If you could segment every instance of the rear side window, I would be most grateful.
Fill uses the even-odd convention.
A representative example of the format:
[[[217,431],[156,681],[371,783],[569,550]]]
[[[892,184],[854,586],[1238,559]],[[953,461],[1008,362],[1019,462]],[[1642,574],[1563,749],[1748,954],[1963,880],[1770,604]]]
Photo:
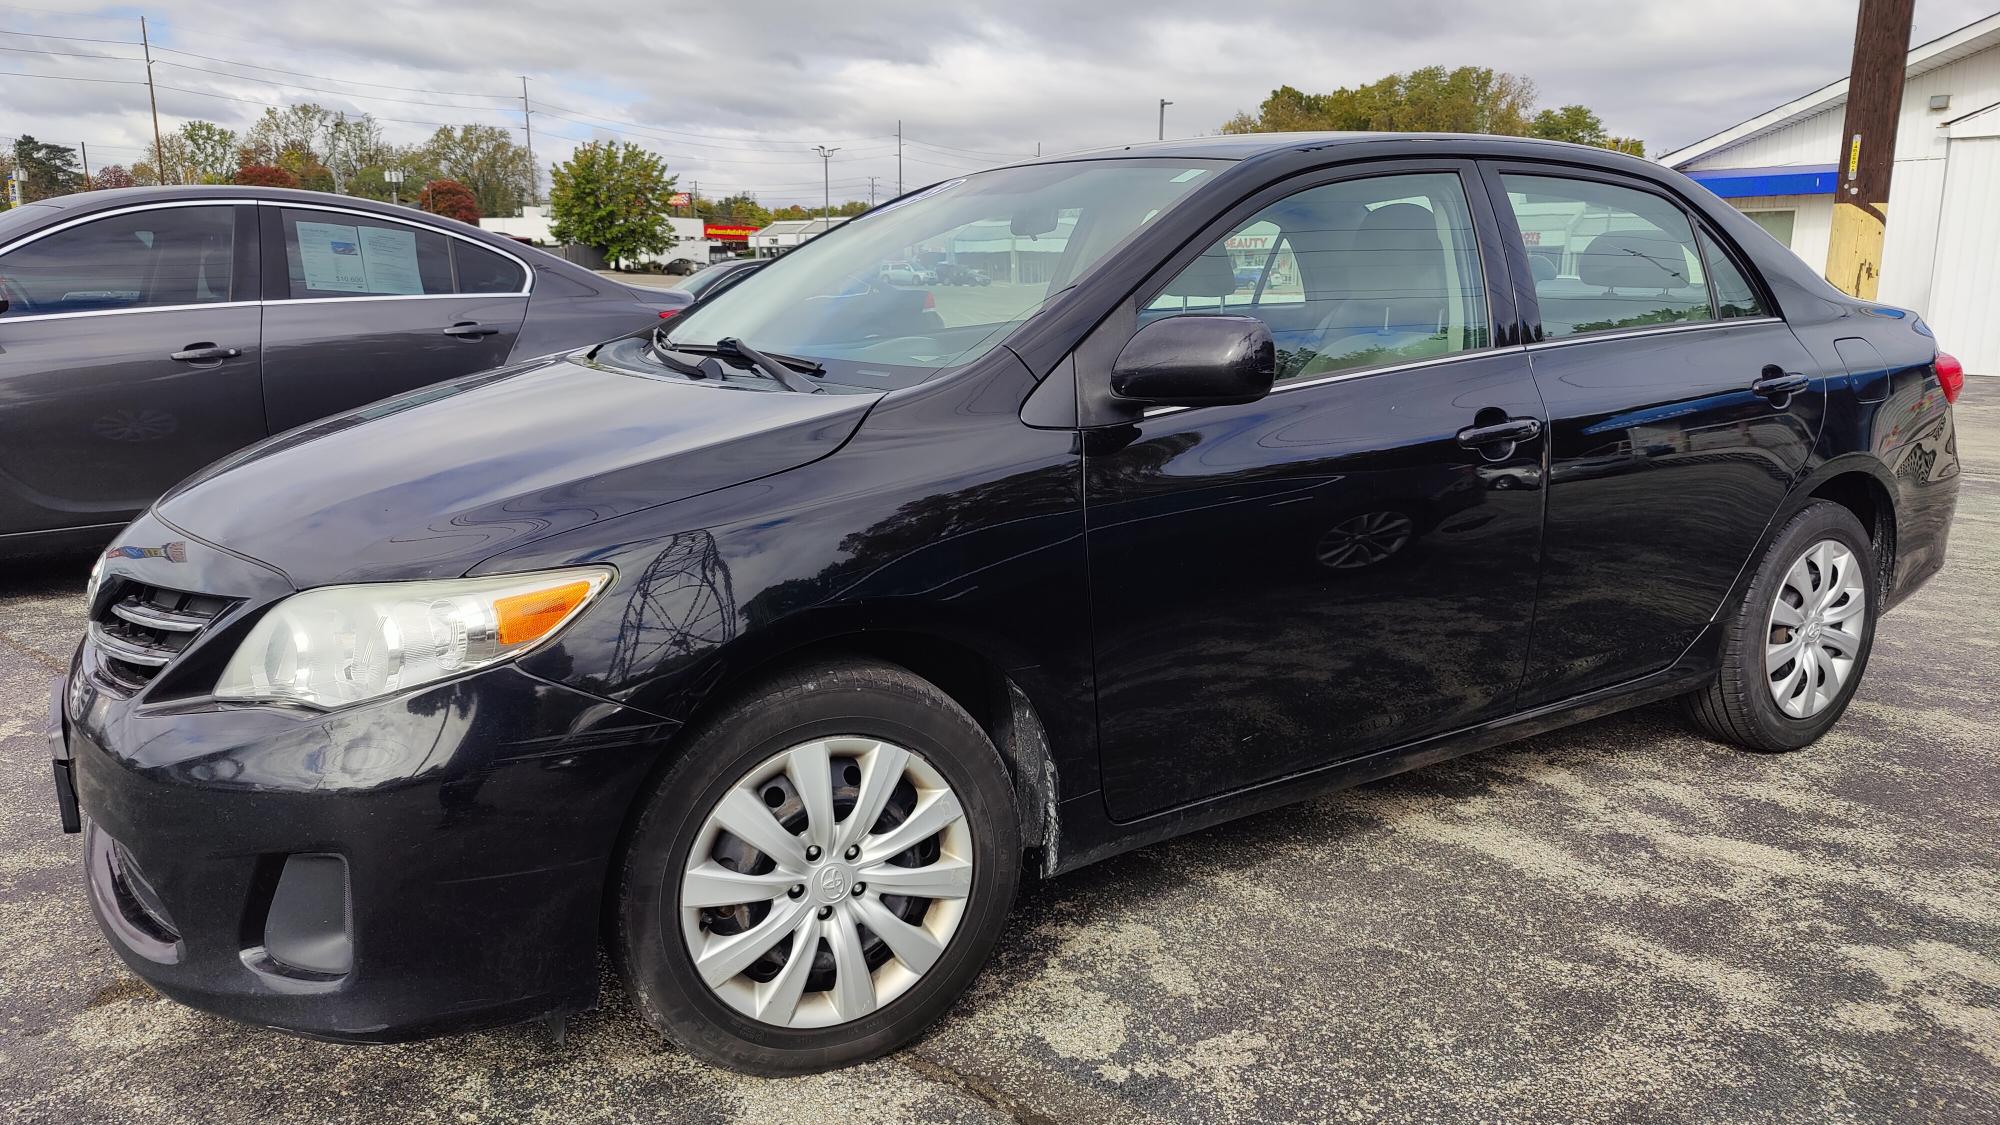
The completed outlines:
[[[1687,217],[1677,206],[1656,195],[1622,186],[1558,177],[1503,175],[1503,183],[1529,255],[1545,338],[1554,339],[1605,331],[1715,320],[1701,254]]]
[[[1698,232],[1699,242],[1713,282],[1718,311],[1721,318],[1763,317],[1770,315],[1745,275],[1737,266],[1734,261],[1705,231]]]
[[[10,302],[12,316],[214,303],[230,300],[233,263],[234,209],[227,205],[156,208],[105,217],[45,236],[0,256],[0,291]]]
[[[460,293],[519,293],[525,288],[525,276],[522,267],[508,258],[460,239],[450,239],[451,251],[454,261],[457,283],[456,290]]]
[[[443,234],[405,224],[374,219],[349,213],[286,208],[281,212],[290,297],[294,299],[355,296],[433,295],[454,293],[449,240]]]

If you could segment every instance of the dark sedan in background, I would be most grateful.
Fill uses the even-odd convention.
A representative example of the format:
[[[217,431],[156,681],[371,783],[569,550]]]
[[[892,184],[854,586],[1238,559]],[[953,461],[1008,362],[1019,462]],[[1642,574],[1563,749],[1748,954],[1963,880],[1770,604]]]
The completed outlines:
[[[418,386],[624,334],[690,303],[680,291],[635,289],[479,228],[403,207],[316,192],[236,187],[180,187],[90,191],[0,213],[0,557],[101,543],[174,483],[210,462],[266,436]]]

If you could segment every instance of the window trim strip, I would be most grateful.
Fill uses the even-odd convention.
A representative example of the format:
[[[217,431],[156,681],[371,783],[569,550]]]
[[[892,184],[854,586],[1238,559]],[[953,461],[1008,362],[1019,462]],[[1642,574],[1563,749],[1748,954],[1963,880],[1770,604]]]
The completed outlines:
[[[509,251],[440,226],[356,208],[328,204],[229,196],[210,199],[155,201],[97,211],[52,224],[0,246],[0,258],[41,239],[93,221],[143,211],[188,207],[289,207],[350,214],[434,232],[505,257],[522,269],[523,289],[494,293],[413,294],[362,294],[345,297],[263,299],[251,301],[233,301],[27,314],[0,317],[0,324],[75,317],[329,301],[500,298],[533,296],[534,270],[526,260]]]
[[[1785,323],[1781,318],[1772,316],[1722,318],[1697,322],[1647,326],[1612,330],[1535,341],[1525,345],[1529,351],[1571,346],[1607,340],[1620,340],[1691,331],[1708,330],[1727,327]]]

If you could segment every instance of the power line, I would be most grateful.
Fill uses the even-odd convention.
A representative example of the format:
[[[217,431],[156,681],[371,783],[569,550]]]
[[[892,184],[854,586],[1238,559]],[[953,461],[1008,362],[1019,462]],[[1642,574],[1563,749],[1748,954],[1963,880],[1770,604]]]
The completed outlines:
[[[505,98],[511,100],[516,96],[462,91],[447,91],[364,82],[337,77],[309,74],[286,68],[264,66],[157,45],[155,50],[240,68],[288,74],[293,76],[373,88],[448,96],[464,96],[488,98]],[[241,78],[246,81],[264,81],[246,76],[229,76]],[[162,60],[164,65],[183,66]],[[197,70],[204,68],[186,67]]]
[[[374,94],[362,94],[282,82],[270,79],[242,76],[166,60],[155,60],[155,64],[222,77],[244,82],[330,95],[361,101],[375,101],[402,104],[413,104],[475,112],[512,112],[508,106],[471,106],[425,100],[403,99]]]
[[[52,51],[38,48],[13,47],[0,45],[0,51],[44,55],[54,57],[63,57],[101,59],[123,61],[142,61],[135,57],[97,53]]]
[[[21,37],[51,39],[74,42],[82,42],[115,45],[139,45],[138,41],[67,36],[50,34],[41,32],[0,29],[0,34],[12,35]]]
[[[25,72],[0,71],[0,76],[34,78],[38,79],[88,82],[104,84],[147,85],[143,80],[124,80],[96,78],[68,75],[50,75]]]

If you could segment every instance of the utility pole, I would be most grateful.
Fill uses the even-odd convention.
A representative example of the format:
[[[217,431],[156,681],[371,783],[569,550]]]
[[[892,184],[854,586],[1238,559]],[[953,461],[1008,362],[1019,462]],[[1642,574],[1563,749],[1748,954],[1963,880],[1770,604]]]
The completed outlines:
[[[1164,140],[1164,125],[1166,108],[1175,103],[1165,99],[1160,99],[1159,104],[1159,119],[1158,140]]]
[[[1838,289],[1864,300],[1876,300],[1913,11],[1914,0],[1860,0],[1845,114],[1833,219],[1825,276]]]
[[[149,38],[146,22],[146,18],[142,15],[140,19],[142,31],[142,45],[146,67],[149,102],[151,107],[153,130],[155,137],[154,161],[156,179],[163,185],[166,181],[165,156],[161,138]]]
[[[869,205],[871,209],[875,206],[877,193],[877,183],[878,177],[872,175],[868,177],[869,181]]]
[[[823,145],[815,146],[815,150],[823,159],[823,203],[822,218],[830,217],[830,159],[835,152],[840,151],[839,147],[830,147]]]
[[[90,190],[93,186],[87,150],[87,142],[80,141],[79,145],[86,190]]]
[[[399,168],[387,168],[383,173],[385,181],[392,187],[392,205],[400,205],[399,197],[400,185],[405,179],[404,169]]]
[[[523,92],[522,96],[524,121],[524,133],[530,170],[530,204],[539,204],[539,172],[533,156],[531,114],[528,91],[528,76],[521,76]]]
[[[902,122],[899,118],[897,122],[897,194],[899,198],[904,192],[903,153],[903,137]]]

